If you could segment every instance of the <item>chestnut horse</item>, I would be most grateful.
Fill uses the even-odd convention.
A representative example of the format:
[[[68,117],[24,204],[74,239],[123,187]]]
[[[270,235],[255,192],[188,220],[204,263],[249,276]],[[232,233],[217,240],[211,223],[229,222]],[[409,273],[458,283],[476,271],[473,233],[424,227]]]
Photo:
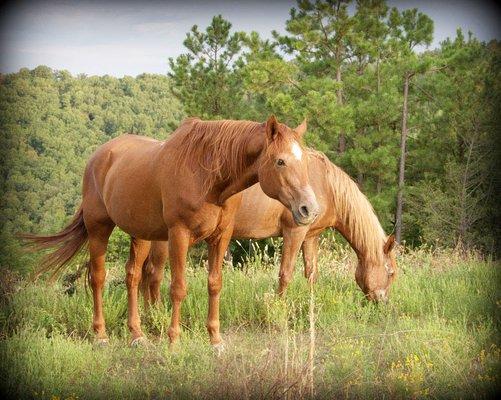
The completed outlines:
[[[283,247],[279,278],[278,294],[283,294],[292,277],[295,260],[301,244],[304,260],[304,274],[311,282],[315,279],[317,272],[317,255],[320,232],[329,227],[335,228],[345,237],[357,254],[358,264],[355,276],[358,284],[369,300],[386,301],[390,284],[394,279],[397,266],[393,249],[395,236],[386,236],[369,202],[353,180],[343,171],[328,160],[326,156],[316,151],[308,150],[304,153],[308,156],[310,181],[320,206],[320,214],[313,223],[307,226],[299,226],[294,223],[290,212],[278,202],[266,196],[258,185],[254,185],[240,194],[242,198],[240,207],[236,210],[232,237],[242,239],[261,239],[270,237],[283,236]],[[146,304],[158,303],[160,296],[160,289],[168,248],[166,242],[153,242],[148,259],[145,261],[141,286]]]
[[[307,157],[303,157],[301,138],[307,128],[305,122],[293,130],[271,116],[266,123],[246,121],[204,121],[189,117],[165,142],[134,135],[123,135],[100,146],[90,158],[84,173],[82,203],[73,220],[62,232],[51,236],[23,235],[39,249],[56,248],[42,263],[41,272],[52,270],[54,275],[88,242],[90,257],[90,278],[94,304],[93,327],[97,343],[107,343],[107,337],[103,312],[102,295],[105,276],[105,256],[109,237],[116,225],[131,236],[130,256],[126,265],[128,301],[128,324],[132,337],[132,345],[143,340],[137,301],[143,263],[148,255],[151,241],[168,241],[171,270],[170,294],[172,305],[172,316],[168,334],[172,344],[179,338],[181,303],[186,294],[185,271],[186,257],[189,246],[204,239],[208,244],[209,256],[208,291],[209,303],[207,326],[211,343],[216,346],[221,343],[219,328],[219,299],[222,283],[221,264],[233,230],[233,216],[240,197],[233,195],[258,182],[267,195],[278,200],[291,211],[295,222],[302,225],[311,223],[318,214],[318,205],[309,181]]]

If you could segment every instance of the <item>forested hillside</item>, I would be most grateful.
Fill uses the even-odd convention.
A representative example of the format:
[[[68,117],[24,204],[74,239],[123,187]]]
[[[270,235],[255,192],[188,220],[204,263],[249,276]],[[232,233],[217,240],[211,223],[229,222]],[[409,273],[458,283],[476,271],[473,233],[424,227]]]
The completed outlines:
[[[54,232],[64,226],[79,204],[83,167],[97,145],[127,131],[165,139],[186,114],[215,119],[223,118],[264,120],[271,112],[293,127],[307,117],[309,126],[306,143],[325,152],[332,161],[345,169],[369,197],[387,232],[395,230],[410,245],[429,243],[451,246],[475,247],[495,253],[500,230],[499,192],[500,176],[499,167],[500,51],[499,42],[481,43],[471,34],[458,33],[433,51],[422,51],[433,39],[433,20],[416,10],[392,10],[382,1],[358,1],[355,13],[349,13],[345,2],[319,2],[314,4],[306,1],[291,11],[284,36],[274,32],[273,40],[262,40],[257,33],[236,32],[222,16],[216,16],[207,28],[192,27],[185,41],[186,53],[169,61],[169,73],[165,76],[143,74],[135,78],[71,76],[67,71],[55,71],[43,66],[0,76],[1,191],[2,195],[1,235],[2,249],[0,265],[24,269],[29,256],[23,254],[13,233],[20,231]]]
[[[21,231],[51,233],[62,228],[79,205],[81,198],[81,180],[86,161],[97,146],[123,133],[137,133],[163,139],[176,127],[182,118],[180,103],[170,93],[169,77],[144,74],[135,78],[127,77],[119,79],[108,76],[99,77],[73,76],[64,71],[53,71],[46,67],[41,66],[31,71],[24,69],[15,74],[1,76],[0,94],[1,174],[2,178],[0,191],[2,196],[1,231],[2,250],[0,265],[24,269],[31,256],[21,251],[14,234]]]

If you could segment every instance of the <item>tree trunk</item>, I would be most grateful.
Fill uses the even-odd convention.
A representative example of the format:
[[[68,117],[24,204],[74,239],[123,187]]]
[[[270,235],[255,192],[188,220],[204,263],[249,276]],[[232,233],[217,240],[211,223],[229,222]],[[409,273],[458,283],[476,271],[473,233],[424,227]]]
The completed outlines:
[[[395,233],[397,242],[401,242],[403,226],[403,193],[405,178],[405,172],[406,146],[407,132],[408,106],[408,93],[409,83],[411,76],[410,74],[406,73],[404,77],[404,93],[403,100],[402,123],[399,170],[398,188]]]
[[[382,189],[382,180],[380,175],[377,176],[376,187],[376,193],[379,195],[381,193]]]
[[[471,210],[468,203],[468,193],[475,184],[471,185],[470,181],[472,177],[470,170],[471,160],[474,147],[475,138],[473,137],[468,145],[468,152],[464,166],[464,170],[462,174],[461,181],[460,203],[459,210],[460,214],[459,216],[458,237],[456,241],[456,246],[461,249],[463,245],[467,246],[466,237],[468,231],[470,227],[469,220],[470,214],[476,212]],[[466,144],[462,140],[464,148]]]
[[[363,191],[364,183],[364,176],[362,172],[358,172],[357,175],[357,183],[360,189]]]
[[[346,148],[346,140],[344,132],[341,131],[339,135],[338,152],[339,154],[343,154],[345,152]],[[340,88],[338,89],[337,90],[337,104],[341,106],[342,106],[343,102],[343,96],[342,89]],[[340,83],[342,82],[341,71],[341,65],[338,65],[336,72],[336,80],[339,84]],[[339,58],[338,61],[339,63]]]

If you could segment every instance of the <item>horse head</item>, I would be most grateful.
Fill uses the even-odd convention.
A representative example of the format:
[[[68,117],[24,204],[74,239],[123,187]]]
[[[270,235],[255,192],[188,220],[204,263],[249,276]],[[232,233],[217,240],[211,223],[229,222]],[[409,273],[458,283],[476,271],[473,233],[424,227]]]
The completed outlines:
[[[270,197],[279,201],[291,211],[295,222],[299,225],[307,225],[313,222],[319,213],[319,206],[309,181],[308,170],[308,158],[301,143],[301,139],[307,129],[306,120],[296,128],[292,129],[281,123],[272,115],[265,124],[266,142],[266,147],[261,156],[258,169],[259,182],[264,193]]]
[[[382,257],[377,257],[373,259],[367,258],[359,258],[359,260],[355,275],[357,284],[361,289],[369,300],[377,302],[387,302],[388,298],[389,288],[396,276],[397,267],[395,255],[394,251],[395,239],[394,235],[390,235],[382,245]]]

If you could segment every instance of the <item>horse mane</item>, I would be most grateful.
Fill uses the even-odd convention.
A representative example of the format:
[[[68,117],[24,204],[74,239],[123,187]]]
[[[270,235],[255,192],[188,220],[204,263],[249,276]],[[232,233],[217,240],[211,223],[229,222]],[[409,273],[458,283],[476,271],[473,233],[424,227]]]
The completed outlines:
[[[374,263],[383,263],[383,248],[386,237],[385,233],[379,221],[371,204],[366,197],[361,191],[356,183],[348,174],[331,162],[324,154],[315,151],[313,156],[321,159],[326,166],[328,181],[332,190],[332,194],[334,199],[334,204],[339,222],[348,228],[350,238],[347,237],[353,247],[359,251],[366,261],[370,261]]]
[[[246,167],[246,150],[249,139],[263,128],[263,124],[251,121],[224,120],[204,121],[197,118],[187,118],[171,136],[170,140],[180,139],[176,144],[177,148],[176,162],[177,168],[187,167],[193,170],[200,168],[206,172],[203,184],[206,195],[216,182],[222,182],[239,178]]]

